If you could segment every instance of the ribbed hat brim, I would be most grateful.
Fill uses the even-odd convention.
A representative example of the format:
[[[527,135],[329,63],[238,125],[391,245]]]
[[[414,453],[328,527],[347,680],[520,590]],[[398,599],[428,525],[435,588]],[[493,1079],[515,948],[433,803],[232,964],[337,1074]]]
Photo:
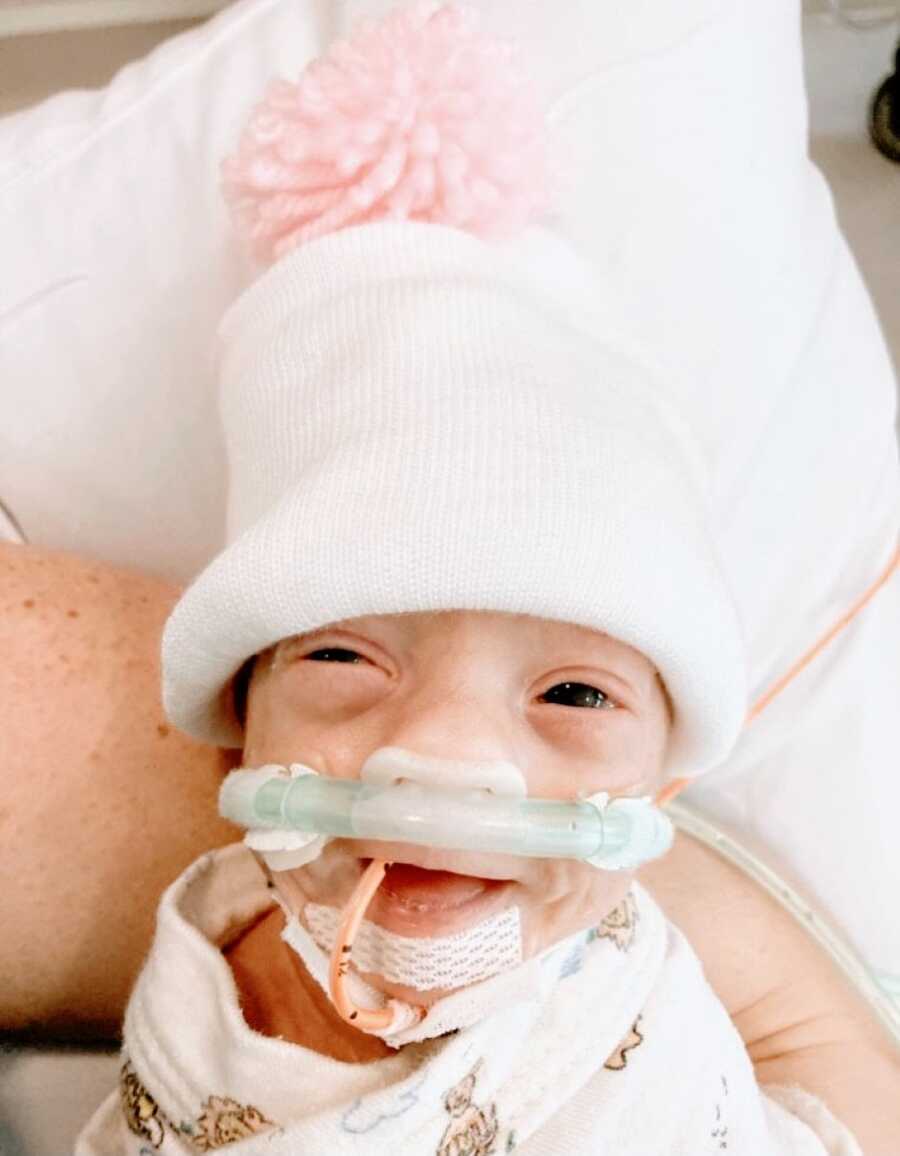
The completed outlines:
[[[613,635],[639,649],[657,665],[676,708],[668,771],[696,775],[726,757],[742,724],[745,704],[743,651],[738,624],[707,533],[692,450],[643,367],[593,334],[573,330],[563,297],[538,289],[488,245],[435,226],[373,226],[323,240],[286,258],[246,295],[223,329],[223,412],[232,468],[231,543],[186,592],[166,626],[163,651],[165,706],[174,722],[198,738],[228,746],[242,742],[229,691],[230,679],[247,658],[282,638],[358,615],[456,609],[504,611],[578,623]]]

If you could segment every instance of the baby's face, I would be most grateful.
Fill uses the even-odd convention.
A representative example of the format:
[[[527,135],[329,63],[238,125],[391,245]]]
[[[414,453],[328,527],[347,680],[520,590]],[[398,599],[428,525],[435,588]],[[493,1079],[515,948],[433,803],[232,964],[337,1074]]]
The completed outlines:
[[[671,719],[667,696],[651,661],[628,645],[582,626],[523,615],[476,611],[449,611],[354,618],[281,643],[258,658],[248,692],[244,765],[303,763],[334,777],[358,778],[363,762],[378,749],[389,746],[450,763],[502,760],[520,769],[532,797],[567,799],[606,790],[613,796],[657,793]],[[315,862],[279,876],[279,885],[302,920],[306,903],[343,907],[370,857],[394,862],[366,917],[400,935],[433,937],[457,933],[511,905],[519,908],[525,959],[576,931],[599,923],[624,896],[633,877],[629,873],[607,872],[573,860],[531,859],[490,853],[456,852],[403,844],[334,839]],[[444,992],[416,993],[377,977],[366,977],[388,994],[427,1004]]]

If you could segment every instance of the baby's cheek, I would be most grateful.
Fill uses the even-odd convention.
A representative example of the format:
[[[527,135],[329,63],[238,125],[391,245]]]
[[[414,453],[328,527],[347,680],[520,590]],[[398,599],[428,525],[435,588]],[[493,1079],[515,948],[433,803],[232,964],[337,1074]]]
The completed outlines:
[[[553,945],[578,931],[597,926],[625,897],[634,879],[634,872],[603,871],[581,862],[547,860],[524,889],[519,900],[524,958],[528,958]]]

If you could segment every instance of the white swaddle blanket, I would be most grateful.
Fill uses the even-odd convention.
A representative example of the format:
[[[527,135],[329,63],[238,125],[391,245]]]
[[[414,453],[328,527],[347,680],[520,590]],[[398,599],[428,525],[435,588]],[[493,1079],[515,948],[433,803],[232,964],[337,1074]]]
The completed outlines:
[[[726,1151],[732,1156],[859,1156],[860,1148],[818,1100],[795,1089],[759,1089],[743,1045],[686,942],[639,885],[600,926],[557,945],[535,966],[531,996],[455,1034],[405,1047],[395,1056],[367,1064],[346,1064],[250,1030],[242,1018],[229,966],[213,942],[225,942],[272,902],[250,853],[238,845],[199,859],[167,892],[161,904],[156,941],[131,999],[126,1019],[121,1087],[102,1105],[77,1142],[76,1156],[165,1156],[224,1148],[241,1156],[264,1152],[270,1156],[484,1156],[515,1151],[534,1156],[585,1156],[607,1150],[621,1156],[695,1156]]]

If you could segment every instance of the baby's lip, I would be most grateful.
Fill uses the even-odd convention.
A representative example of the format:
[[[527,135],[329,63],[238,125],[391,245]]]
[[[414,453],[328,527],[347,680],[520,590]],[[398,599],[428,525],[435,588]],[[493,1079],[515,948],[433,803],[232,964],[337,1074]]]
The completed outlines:
[[[391,863],[402,863],[432,871],[439,871],[491,881],[521,881],[523,874],[523,862],[520,857],[496,853],[484,854],[468,851],[456,851],[439,848],[431,848],[409,843],[367,840],[353,840],[352,845],[353,853],[359,857],[362,869],[374,858]]]
[[[503,887],[503,883],[474,876],[424,868],[404,863],[393,862],[388,867],[378,894],[393,903],[412,911],[437,913],[450,911],[460,908],[485,894],[488,890]]]

